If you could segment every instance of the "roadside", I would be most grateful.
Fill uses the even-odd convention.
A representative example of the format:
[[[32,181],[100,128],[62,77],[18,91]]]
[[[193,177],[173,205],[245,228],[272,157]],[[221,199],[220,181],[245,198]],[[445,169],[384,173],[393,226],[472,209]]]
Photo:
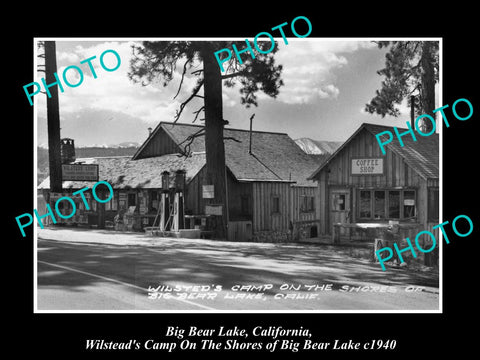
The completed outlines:
[[[181,238],[150,236],[144,233],[134,232],[129,233],[95,229],[77,228],[49,227],[51,228],[38,229],[38,238],[66,242],[107,244],[111,245],[126,246],[141,246],[154,247],[168,245],[180,244],[187,245],[202,244],[228,248],[242,245],[246,246],[263,248],[297,246],[303,246],[307,248],[311,248],[322,249],[326,251],[333,251],[348,257],[373,260],[373,253],[370,245],[365,243],[361,244],[353,242],[346,242],[339,244],[333,244],[325,241],[313,242],[269,243],[249,242],[236,242],[220,240]],[[403,271],[418,272],[433,275],[438,274],[438,266],[431,267],[423,265],[417,262],[413,262]],[[387,268],[394,269],[401,269],[397,266],[386,263]]]
[[[382,271],[380,266],[368,256],[369,250],[363,246],[355,246],[351,244],[343,244],[337,245],[317,243],[272,243],[238,242],[204,239],[178,238],[149,236],[142,233],[123,233],[107,230],[76,228],[52,228],[38,229],[38,238],[42,239],[67,243],[78,243],[136,247],[159,248],[163,249],[170,248],[212,249],[241,252],[247,255],[260,253],[272,255],[285,252],[293,258],[295,254],[309,253],[309,260],[316,257],[320,262],[322,258],[338,259],[338,265],[359,261],[363,264],[368,265],[369,270],[381,273],[378,278],[387,278],[393,274],[401,274],[406,278],[414,278],[418,284],[421,278],[427,287],[425,291],[439,293],[439,267],[430,267],[414,263],[407,268],[388,265],[386,273]]]
[[[392,268],[385,272],[376,264],[366,259],[353,257],[335,246],[291,243],[280,244],[218,241],[214,240],[149,237],[139,233],[118,233],[106,230],[51,228],[38,231],[38,309],[84,309],[191,310],[331,310],[439,310],[438,272],[416,272]]]

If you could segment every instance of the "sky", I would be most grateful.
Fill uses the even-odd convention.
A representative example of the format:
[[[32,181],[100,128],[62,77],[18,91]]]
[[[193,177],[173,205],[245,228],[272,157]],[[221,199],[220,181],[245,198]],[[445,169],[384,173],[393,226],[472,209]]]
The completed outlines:
[[[282,77],[284,84],[275,100],[258,91],[258,107],[245,108],[240,102],[239,87],[223,88],[223,103],[224,119],[228,120],[231,128],[248,129],[250,116],[254,113],[253,130],[287,133],[293,139],[307,137],[315,140],[344,141],[364,122],[404,127],[410,116],[406,104],[400,105],[401,116],[396,118],[374,115],[364,112],[364,106],[374,97],[376,89],[380,89],[382,78],[376,72],[384,67],[386,50],[378,48],[370,39],[362,41],[346,39],[323,39],[319,38],[289,39],[287,46],[280,37],[278,41],[279,50],[275,55],[276,63],[283,65]],[[128,77],[132,45],[138,41],[120,41],[114,39],[80,41],[56,38],[57,70],[60,80],[66,68],[73,65],[80,67],[85,78],[78,87],[68,87],[63,83],[64,92],[59,92],[61,137],[74,138],[76,146],[110,145],[126,142],[142,143],[148,137],[148,127],[155,128],[161,120],[171,122],[181,102],[187,98],[197,78],[189,74],[185,79],[178,97],[173,99],[178,89],[183,64],[179,63],[173,80],[165,87],[159,82],[145,86],[133,83]],[[47,145],[46,95],[39,94],[34,97],[37,116],[37,145]],[[115,71],[105,71],[100,64],[100,56],[107,50],[113,50],[120,55],[120,66]],[[195,99],[185,108],[179,122],[192,123],[195,111],[202,106],[202,99]],[[114,68],[118,63],[113,53],[106,52],[103,59],[106,68]],[[74,84],[80,81],[78,73],[73,67],[65,73],[68,81]],[[80,61],[96,56],[91,62],[98,77],[93,77],[87,64]],[[39,82],[44,73],[39,72],[33,81]]]

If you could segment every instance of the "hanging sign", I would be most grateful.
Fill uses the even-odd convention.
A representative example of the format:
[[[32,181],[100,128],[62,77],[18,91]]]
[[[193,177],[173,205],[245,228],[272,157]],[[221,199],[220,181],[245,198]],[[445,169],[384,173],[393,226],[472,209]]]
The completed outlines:
[[[222,205],[206,205],[205,208],[205,214],[208,215],[222,216]]]
[[[214,185],[202,185],[202,197],[205,199],[213,199],[214,197]]]
[[[383,158],[355,158],[351,160],[351,175],[384,175],[384,165]]]
[[[98,164],[62,164],[62,177],[63,181],[98,181],[99,177],[99,168]]]

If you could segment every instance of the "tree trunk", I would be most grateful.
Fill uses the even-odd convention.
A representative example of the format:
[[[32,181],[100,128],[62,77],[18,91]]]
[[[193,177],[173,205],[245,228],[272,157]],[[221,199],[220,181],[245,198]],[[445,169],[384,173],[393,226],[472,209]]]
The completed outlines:
[[[48,135],[49,161],[49,168],[50,190],[53,192],[62,192],[62,167],[61,160],[60,137],[60,123],[59,110],[58,89],[56,84],[48,89],[50,90],[51,95],[50,99],[47,95],[47,113]],[[56,49],[54,41],[45,41],[45,65],[46,81],[47,85],[55,82],[56,80],[54,75],[57,71],[56,60]]]
[[[217,236],[220,238],[225,238],[227,233],[228,209],[226,190],[226,181],[225,152],[223,136],[224,127],[222,97],[222,82],[220,70],[213,54],[215,50],[207,41],[202,49],[202,55],[204,67],[204,95],[205,117],[205,139],[207,184],[214,185],[214,199],[210,199],[212,204],[222,205],[222,216],[218,218],[217,225]]]
[[[422,53],[421,62],[422,72],[421,79],[422,91],[423,113],[431,115],[435,120],[435,114],[432,112],[435,108],[435,82],[434,65],[433,52],[432,48],[433,46],[432,42],[424,41],[422,45]],[[428,133],[433,129],[433,124],[428,119],[424,123],[424,128],[423,132]]]

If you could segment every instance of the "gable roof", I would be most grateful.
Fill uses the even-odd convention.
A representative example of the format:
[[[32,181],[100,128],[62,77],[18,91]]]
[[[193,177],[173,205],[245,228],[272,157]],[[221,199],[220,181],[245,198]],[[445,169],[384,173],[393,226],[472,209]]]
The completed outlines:
[[[337,154],[343,150],[356,135],[364,129],[374,136],[386,131],[390,131],[394,137],[392,141],[384,146],[389,149],[404,159],[405,163],[417,172],[423,179],[435,178],[439,178],[439,135],[435,133],[427,137],[416,136],[417,141],[413,141],[412,136],[405,136],[401,138],[405,146],[402,147],[395,135],[393,127],[389,126],[379,125],[367,123],[363,123],[344,143],[314,172],[308,178],[313,179],[318,173],[334,159]],[[409,129],[396,127],[401,133]],[[380,140],[387,140],[386,135],[382,135]]]
[[[176,170],[186,170],[186,182],[189,183],[205,165],[205,154],[192,154],[192,156],[185,158],[178,154],[170,154],[157,157],[133,160],[128,156],[87,158],[83,159],[77,159],[76,163],[99,164],[99,181],[104,180],[110,183],[114,189],[143,188],[162,188],[162,180],[161,173],[164,171],[170,171],[170,184],[173,185]],[[62,181],[62,188],[69,189],[79,189],[87,186],[91,187],[97,181]],[[48,176],[38,187],[38,189],[48,189],[50,185]]]
[[[307,154],[285,133],[258,131],[252,131],[252,154],[249,153],[250,131],[238,129],[224,128],[226,165],[238,181],[279,181],[294,182],[300,186],[315,186],[314,182],[306,179],[319,164],[315,159]],[[160,130],[164,130],[179,147],[183,147],[185,140],[202,129],[203,125],[161,122],[135,154],[133,159],[140,157],[142,151]],[[205,152],[205,142],[204,135],[193,139],[189,149],[194,153]]]

